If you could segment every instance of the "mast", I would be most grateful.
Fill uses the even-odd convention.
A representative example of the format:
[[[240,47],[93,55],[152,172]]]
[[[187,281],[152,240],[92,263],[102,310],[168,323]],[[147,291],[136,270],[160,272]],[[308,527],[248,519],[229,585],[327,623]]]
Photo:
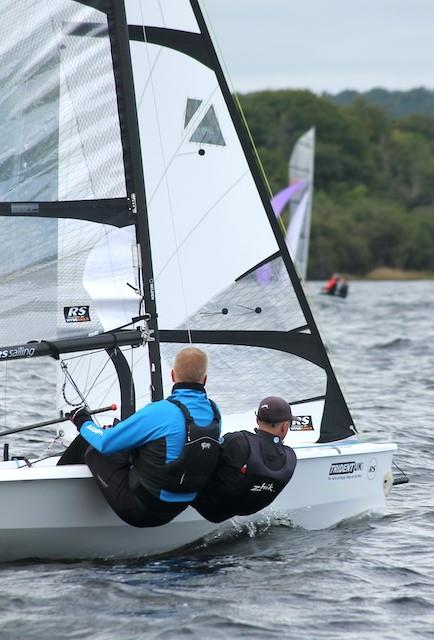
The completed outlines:
[[[151,316],[148,323],[152,339],[148,342],[148,347],[151,382],[151,397],[153,401],[163,399],[163,390],[156,302],[148,217],[143,169],[140,142],[140,136],[132,70],[128,30],[124,1],[113,0],[108,16],[109,21],[116,36],[118,51],[113,52],[113,57],[117,64],[114,69],[116,82],[121,88],[121,99],[118,92],[118,102],[125,164],[126,168],[126,180],[128,192],[131,202],[131,208],[135,221],[136,232],[138,243],[139,268],[142,278],[143,298],[146,312]]]

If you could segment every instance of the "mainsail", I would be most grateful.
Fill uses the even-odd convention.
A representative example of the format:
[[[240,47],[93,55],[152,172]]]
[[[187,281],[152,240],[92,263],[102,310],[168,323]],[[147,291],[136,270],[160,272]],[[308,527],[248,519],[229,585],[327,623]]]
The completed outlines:
[[[61,402],[92,404],[121,401],[123,417],[148,400],[161,398],[170,388],[167,372],[178,349],[191,342],[204,348],[210,356],[209,393],[216,398],[228,421],[253,409],[261,397],[274,394],[287,398],[298,418],[291,433],[293,441],[332,441],[354,435],[353,423],[274,214],[255,156],[224,76],[197,0],[55,0],[14,0],[1,3],[1,139],[0,206],[2,242],[0,328],[1,358],[6,371],[14,360],[49,354],[59,359],[63,378]],[[269,287],[262,287],[254,273],[258,266],[271,261],[273,274]]]

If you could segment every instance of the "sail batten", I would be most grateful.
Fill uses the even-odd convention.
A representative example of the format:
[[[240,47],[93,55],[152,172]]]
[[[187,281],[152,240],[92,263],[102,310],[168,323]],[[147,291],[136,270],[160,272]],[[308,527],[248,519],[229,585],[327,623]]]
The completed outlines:
[[[31,216],[49,218],[65,218],[81,220],[85,220],[102,224],[110,224],[117,227],[126,226],[133,223],[132,209],[130,200],[126,198],[118,198],[114,199],[92,200],[86,200],[55,202],[44,202],[39,200],[35,202],[0,202],[0,216],[17,217],[26,217]]]

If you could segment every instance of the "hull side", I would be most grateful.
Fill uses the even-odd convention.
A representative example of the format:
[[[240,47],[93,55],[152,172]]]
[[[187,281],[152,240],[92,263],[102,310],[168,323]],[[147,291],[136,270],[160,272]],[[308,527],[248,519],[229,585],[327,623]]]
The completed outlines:
[[[293,479],[271,505],[274,512],[289,513],[292,523],[309,530],[320,529],[332,526],[343,520],[371,512],[382,513],[386,507],[386,489],[390,479],[393,449],[380,450],[371,445],[365,452],[358,446],[351,447],[347,446],[339,448],[340,453],[333,455],[333,448],[323,447],[324,455],[312,457],[307,453],[304,458],[297,452],[299,459]]]
[[[126,525],[111,510],[102,498],[87,468],[83,466],[67,467],[3,469],[0,464],[0,560],[13,560],[32,558],[57,559],[122,558],[142,557],[170,552],[196,542],[205,536],[224,528],[228,528],[228,521],[218,526],[202,519],[193,508],[189,508],[171,522],[161,527],[140,529]],[[390,471],[394,445],[355,444],[342,447],[322,446],[297,449],[298,463],[292,480],[270,507],[253,516],[233,518],[232,524],[236,526],[245,522],[278,516],[307,529],[319,529],[332,526],[342,520],[373,511],[383,511],[385,507],[384,479]]]

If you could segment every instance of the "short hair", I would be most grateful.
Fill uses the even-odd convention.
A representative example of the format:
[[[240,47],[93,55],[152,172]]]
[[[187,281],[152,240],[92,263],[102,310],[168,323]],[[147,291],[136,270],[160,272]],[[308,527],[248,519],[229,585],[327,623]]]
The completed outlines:
[[[174,366],[174,370],[178,381],[183,382],[193,382],[202,383],[207,374],[207,365],[208,361],[207,356],[202,350],[195,347],[187,347],[178,352],[175,359]]]

